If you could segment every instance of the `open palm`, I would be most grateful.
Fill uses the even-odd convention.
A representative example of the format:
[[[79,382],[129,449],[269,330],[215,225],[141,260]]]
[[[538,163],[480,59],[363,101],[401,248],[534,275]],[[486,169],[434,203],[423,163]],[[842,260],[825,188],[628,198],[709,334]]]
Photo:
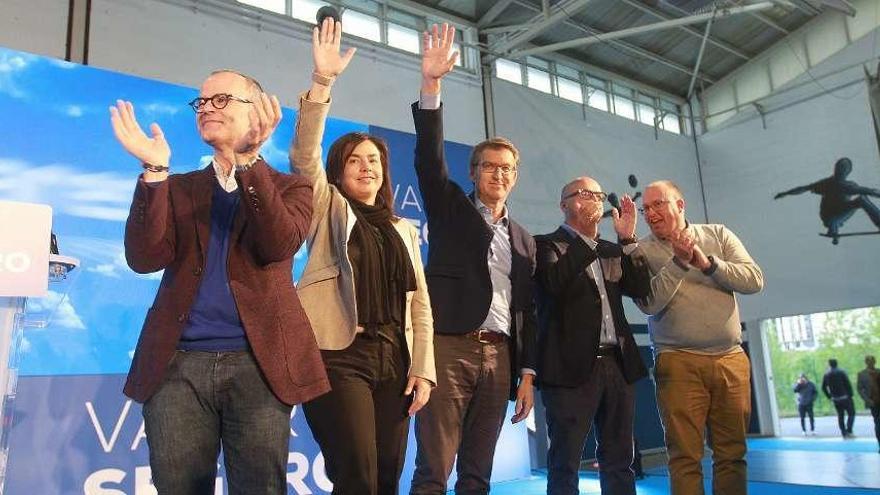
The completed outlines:
[[[423,32],[422,61],[422,73],[424,78],[431,79],[440,79],[453,69],[459,53],[453,49],[455,36],[455,27],[444,23],[441,29],[435,24],[430,32]]]
[[[628,195],[624,195],[620,202],[620,207],[612,210],[612,216],[615,230],[620,238],[632,238],[635,234],[637,218],[635,203]]]
[[[142,162],[157,166],[168,166],[170,158],[171,151],[162,131],[156,123],[151,124],[150,129],[152,136],[147,136],[137,122],[131,102],[118,100],[116,107],[110,107],[111,123],[115,136],[126,151]]]
[[[313,31],[313,57],[315,70],[318,74],[329,77],[334,77],[342,73],[350,62],[357,48],[349,48],[344,54],[340,54],[340,50],[342,30],[342,24],[328,16],[319,27],[315,27]]]

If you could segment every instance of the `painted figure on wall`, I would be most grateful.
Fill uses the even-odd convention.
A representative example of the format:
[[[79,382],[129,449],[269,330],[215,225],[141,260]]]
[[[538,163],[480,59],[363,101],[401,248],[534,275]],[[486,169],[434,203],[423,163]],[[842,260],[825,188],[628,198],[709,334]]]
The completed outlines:
[[[774,199],[779,199],[786,196],[800,194],[808,191],[821,196],[820,207],[820,218],[827,229],[826,233],[821,235],[832,238],[832,243],[837,245],[840,237],[848,236],[876,234],[880,233],[880,210],[868,196],[880,197],[880,190],[862,186],[852,181],[846,179],[851,172],[853,165],[849,158],[844,157],[835,162],[833,175],[813,183],[793,188],[775,195]],[[840,229],[849,218],[859,209],[864,210],[879,231],[839,233]]]

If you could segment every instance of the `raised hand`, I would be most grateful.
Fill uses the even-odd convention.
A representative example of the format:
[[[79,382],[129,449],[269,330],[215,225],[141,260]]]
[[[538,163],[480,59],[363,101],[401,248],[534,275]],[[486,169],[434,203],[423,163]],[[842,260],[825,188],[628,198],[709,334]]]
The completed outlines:
[[[635,237],[636,227],[637,222],[636,207],[634,201],[628,195],[624,195],[621,200],[619,208],[612,208],[612,218],[615,230],[619,239],[630,239]]]
[[[344,55],[340,55],[340,49],[342,30],[342,24],[331,17],[327,17],[322,23],[320,28],[316,26],[313,30],[313,56],[315,73],[330,78],[336,77],[346,69],[356,51],[356,48],[349,48]]]
[[[168,167],[171,151],[162,131],[158,124],[152,122],[150,129],[152,136],[147,136],[142,129],[136,119],[132,103],[128,101],[117,100],[116,106],[110,106],[111,124],[116,138],[127,152],[143,163],[161,167]]]
[[[278,99],[275,95],[270,96],[265,93],[260,93],[259,97],[254,101],[249,113],[249,131],[234,143],[233,150],[236,154],[235,163],[240,164],[248,162],[258,154],[260,148],[270,137],[279,123],[282,117],[281,107]]]
[[[421,67],[423,79],[423,89],[432,92],[439,92],[439,81],[447,74],[452,71],[459,54],[454,48],[455,32],[455,27],[444,23],[441,29],[435,24],[431,27],[431,32],[425,31],[423,35],[422,56],[422,63]]]

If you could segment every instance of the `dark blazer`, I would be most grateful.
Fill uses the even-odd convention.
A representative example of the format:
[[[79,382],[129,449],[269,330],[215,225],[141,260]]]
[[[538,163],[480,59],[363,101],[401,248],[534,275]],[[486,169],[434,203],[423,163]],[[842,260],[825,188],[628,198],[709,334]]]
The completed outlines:
[[[311,219],[312,190],[306,179],[279,173],[260,160],[250,170],[236,174],[241,198],[231,232],[228,260],[229,283],[252,351],[272,391],[283,402],[291,405],[306,401],[329,390],[329,384],[311,327],[299,300],[291,278],[292,258],[306,237]],[[175,352],[204,269],[209,236],[212,191],[217,179],[211,165],[201,170],[171,177],[155,186],[138,180],[125,231],[125,253],[129,266],[139,274],[165,270],[153,305],[146,315],[124,391],[127,395],[140,402],[148,400],[161,383],[168,364]]]
[[[426,275],[432,308],[435,334],[462,334],[478,329],[487,318],[492,298],[492,286],[487,259],[493,233],[476,207],[472,195],[468,196],[459,185],[450,180],[444,153],[442,110],[422,110],[415,102],[412,107],[416,132],[415,167],[427,218],[429,248]],[[533,238],[525,229],[508,217],[512,252],[511,282],[512,286],[511,317],[511,397],[514,398],[521,368],[535,368],[536,323],[534,309],[532,276],[535,268],[535,246]]]
[[[537,381],[542,385],[574,387],[586,382],[595,364],[601,330],[602,308],[597,284],[588,273],[588,266],[598,257],[602,266],[606,290],[622,354],[621,361],[625,378],[629,384],[647,375],[647,370],[643,362],[624,313],[622,295],[634,298],[646,296],[650,289],[650,275],[646,264],[638,248],[630,255],[624,255],[620,245],[599,239],[597,249],[593,250],[580,238],[561,227],[551,234],[536,236],[537,253],[536,286],[539,328]]]

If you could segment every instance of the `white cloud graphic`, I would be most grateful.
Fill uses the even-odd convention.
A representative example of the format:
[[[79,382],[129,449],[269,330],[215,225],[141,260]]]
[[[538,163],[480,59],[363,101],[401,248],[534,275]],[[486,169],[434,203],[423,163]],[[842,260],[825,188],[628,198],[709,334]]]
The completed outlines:
[[[160,102],[155,102],[140,106],[145,114],[152,119],[159,115],[175,115],[180,111],[180,107],[172,104]]]
[[[65,294],[50,290],[45,297],[39,298],[29,298],[27,302],[28,310],[27,308],[28,315],[27,319],[31,319],[61,327],[80,330],[86,328],[82,320]]]
[[[134,275],[140,279],[151,280],[161,280],[164,270],[147,274],[136,274],[130,269],[125,258],[124,247],[121,241],[113,241],[91,238],[59,238],[59,249],[65,254],[80,258],[84,270],[110,278],[119,279],[125,276]]]
[[[67,105],[64,111],[65,114],[71,117],[78,118],[83,116],[84,112],[82,106],[76,105]]]
[[[20,159],[0,157],[0,195],[6,200],[51,204],[56,214],[60,213],[78,217],[119,222],[124,222],[127,217],[136,180],[137,170],[131,170],[130,174],[107,172],[96,172],[88,173],[67,164],[34,165]]]
[[[0,72],[17,72],[26,68],[29,62],[24,55],[16,54],[0,53]]]
[[[115,278],[121,278],[120,274],[118,273],[117,268],[114,264],[101,264],[85,268],[88,271],[100,274],[108,277]]]
[[[6,94],[17,99],[24,99],[29,95],[17,81],[17,75],[26,70],[27,68],[36,57],[19,52],[11,51],[0,48],[0,94]]]

